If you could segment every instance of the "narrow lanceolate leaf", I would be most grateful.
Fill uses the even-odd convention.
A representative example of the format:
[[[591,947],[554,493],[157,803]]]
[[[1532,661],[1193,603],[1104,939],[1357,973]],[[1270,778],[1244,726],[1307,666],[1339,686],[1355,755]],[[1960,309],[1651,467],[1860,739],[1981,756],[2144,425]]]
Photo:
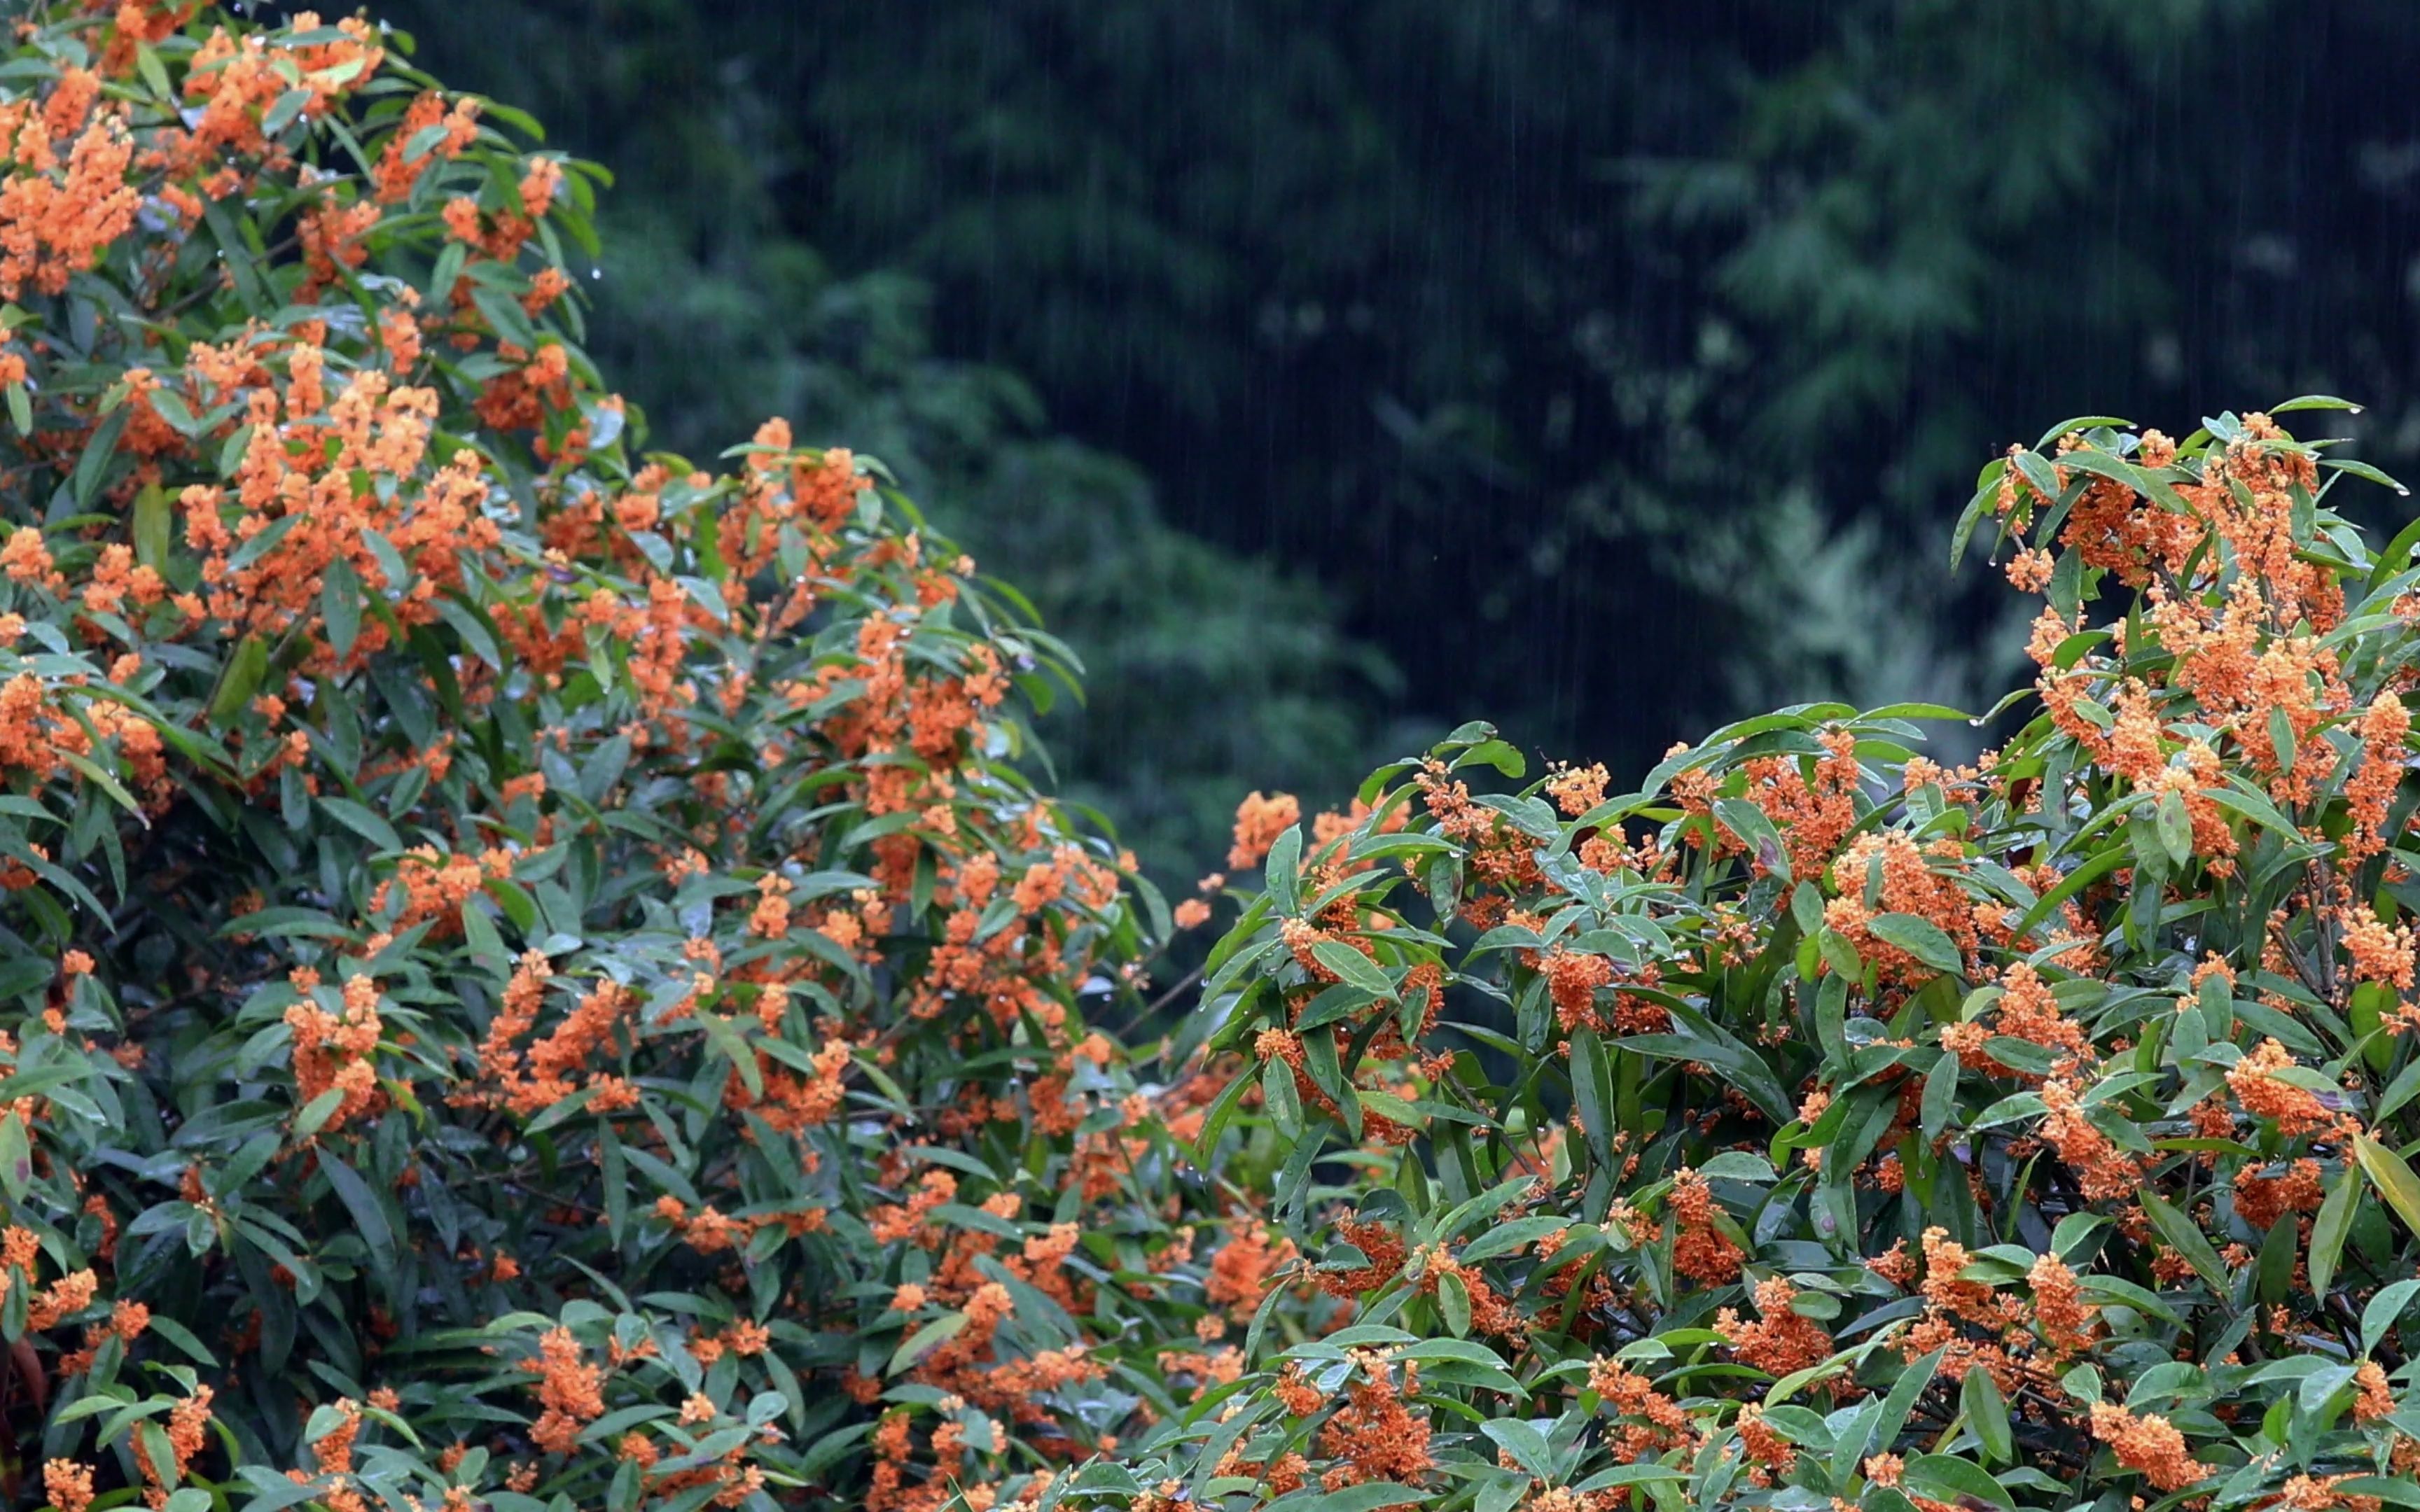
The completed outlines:
[[[2155,827],[2160,843],[2171,860],[2180,868],[2189,864],[2193,855],[2193,829],[2189,811],[2181,793],[2171,791],[2163,796],[2156,811]]]
[[[1299,910],[1297,895],[1302,838],[1299,825],[1288,827],[1271,846],[1264,862],[1264,886],[1276,907],[1282,914],[1292,916]]]
[[[2224,1295],[2228,1290],[2229,1277],[2221,1257],[2197,1225],[2157,1194],[2146,1187],[2136,1195],[2160,1239],[2187,1261],[2200,1278]]]
[[[318,1159],[319,1168],[327,1175],[335,1193],[368,1246],[374,1268],[382,1273],[392,1269],[396,1258],[396,1240],[383,1207],[365,1180],[349,1165],[322,1149]]]
[[[1272,1059],[1264,1065],[1262,1076],[1264,1106],[1280,1132],[1290,1137],[1300,1134],[1302,1127],[1301,1104],[1294,1072],[1291,1067],[1282,1059]]]
[[[1325,1493],[1300,1504],[1302,1512],[1374,1512],[1378,1509],[1426,1502],[1432,1498],[1431,1492],[1391,1482],[1369,1482],[1343,1487]]]
[[[1938,1138],[1947,1128],[1956,1107],[1961,1065],[1956,1056],[1945,1053],[1939,1057],[1927,1076],[1920,1105],[1921,1133],[1928,1141]]]
[[[969,1319],[965,1312],[952,1312],[923,1325],[908,1336],[894,1351],[886,1369],[886,1374],[894,1376],[917,1363],[945,1341],[954,1336],[968,1326]]]
[[[1600,1166],[1610,1167],[1614,1161],[1614,1087],[1609,1057],[1602,1041],[1593,1030],[1581,1026],[1571,1034],[1571,1071],[1574,1097],[1588,1149]]]
[[[1861,1463],[1866,1455],[1890,1450],[1917,1401],[1931,1384],[1944,1355],[1938,1349],[1909,1365],[1894,1381],[1864,1438],[1864,1447],[1856,1451],[1854,1461]],[[1856,1435],[1853,1434],[1839,1447],[1844,1452],[1852,1448]]]
[[[1990,1374],[1981,1365],[1970,1368],[1962,1384],[1961,1404],[1970,1427],[1991,1459],[2006,1462],[2014,1458],[2014,1442],[2007,1402]]]
[[[2420,1178],[2400,1155],[2365,1134],[2355,1134],[2352,1144],[2357,1162],[2375,1188],[2413,1233],[2420,1233]]]
[[[223,673],[209,708],[211,724],[224,727],[233,722],[257,691],[268,670],[268,644],[257,635],[247,635],[239,644]]]
[[[362,584],[350,563],[341,559],[331,563],[324,573],[321,600],[323,620],[331,647],[341,657],[350,654],[358,635],[364,608]]]
[[[172,545],[174,526],[171,502],[166,490],[155,483],[139,490],[135,502],[133,524],[133,547],[138,563],[163,570]]]
[[[2350,1167],[2341,1172],[2328,1192],[2312,1227],[2306,1268],[2314,1296],[2326,1298],[2355,1211],[2362,1180],[2359,1172]]]

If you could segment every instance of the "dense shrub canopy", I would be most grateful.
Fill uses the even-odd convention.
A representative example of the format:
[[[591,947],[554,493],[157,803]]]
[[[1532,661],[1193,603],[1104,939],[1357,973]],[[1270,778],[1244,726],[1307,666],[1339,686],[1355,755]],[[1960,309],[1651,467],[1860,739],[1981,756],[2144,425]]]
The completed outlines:
[[[1928,706],[1789,708],[1678,748],[1626,796],[1595,766],[1539,779],[1482,725],[1376,774],[1343,813],[1251,795],[1228,865],[1260,870],[1172,1043],[1146,1044],[1156,954],[1209,901],[1169,906],[1119,853],[1021,779],[1026,707],[1073,663],[866,463],[768,424],[713,471],[659,453],[584,359],[577,268],[601,172],[540,151],[534,122],[438,88],[365,22],[255,26],[190,0],[38,8],[0,65],[0,1403],[10,1426],[0,1491],[71,1512],[136,1500],[181,1511],[853,1505],[882,1512],[1069,1506],[1512,1507],[2342,1507],[2417,1504],[2409,1305],[2420,1293],[2410,715],[2420,634],[2419,525],[2378,552],[2328,506],[2351,464],[2266,416],[2218,416],[2181,442],[2109,419],[2076,419],[1990,466],[1959,530],[2045,601],[2009,739],[1967,769],[1916,753]]]
[[[1390,1504],[1832,1507],[2374,1507],[2420,1501],[2407,1313],[2420,1291],[2420,1180],[2409,1162],[2419,1082],[2408,706],[2420,643],[2420,524],[2377,553],[2326,504],[2346,472],[2377,477],[2257,415],[2217,417],[2181,442],[2109,419],[2076,419],[1990,466],[1957,538],[1997,537],[2012,582],[2047,597],[2031,640],[2037,716],[1973,767],[1946,768],[1913,749],[1930,706],[1787,708],[1677,748],[1627,796],[1602,768],[1562,768],[1518,793],[1472,792],[1470,773],[1522,764],[1481,726],[1370,779],[1367,817],[1309,849],[1290,827],[1268,847],[1265,887],[1218,950],[1206,988],[1219,1039],[1257,1057],[1209,1120],[1272,1127],[1292,1150],[1271,1196],[1312,1263],[1265,1300],[1234,1387],[1156,1431],[1123,1493],[1162,1507],[1190,1493],[1340,1508]]]
[[[505,107],[443,95],[364,21],[255,27],[213,8],[137,3],[38,8],[0,69],[0,380],[8,408],[0,667],[0,993],[8,1004],[0,1124],[0,1329],[15,1346],[0,1397],[16,1414],[4,1489],[19,1503],[371,1506],[931,1504],[954,1485],[1087,1453],[1132,1413],[1127,1353],[1152,1372],[1165,1272],[1201,1275],[1180,1248],[1134,1240],[1185,1215],[1153,1104],[1094,1023],[1140,1011],[1145,959],[1174,928],[1166,906],[1016,775],[1024,698],[1070,673],[1065,654],[847,452],[802,450],[778,420],[712,470],[642,449],[641,417],[601,387],[580,348],[582,257],[598,171],[535,149],[535,126]]]

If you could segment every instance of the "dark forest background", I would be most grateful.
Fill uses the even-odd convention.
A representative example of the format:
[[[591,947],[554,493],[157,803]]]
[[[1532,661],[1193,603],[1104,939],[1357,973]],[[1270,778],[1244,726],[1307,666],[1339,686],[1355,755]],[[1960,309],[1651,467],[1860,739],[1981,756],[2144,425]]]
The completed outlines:
[[[1090,703],[1045,721],[1064,787],[1100,806],[1165,878],[1213,866],[1237,794],[1260,786],[1337,802],[1369,764],[1475,716],[1549,756],[1602,760],[1632,779],[1672,741],[1756,706],[1822,698],[1968,702],[2007,676],[2012,596],[1984,569],[1944,575],[1947,529],[1990,455],[2069,414],[2115,413],[2183,434],[2204,414],[2329,391],[2370,407],[2336,427],[2390,471],[2418,461],[2420,7],[2397,0],[1733,0],[1681,5],[1525,0],[375,0],[444,79],[535,111],[561,146],[613,168],[591,346],[647,411],[659,443],[706,456],[770,413],[882,458],[986,566],[1024,589],[1090,665]]]

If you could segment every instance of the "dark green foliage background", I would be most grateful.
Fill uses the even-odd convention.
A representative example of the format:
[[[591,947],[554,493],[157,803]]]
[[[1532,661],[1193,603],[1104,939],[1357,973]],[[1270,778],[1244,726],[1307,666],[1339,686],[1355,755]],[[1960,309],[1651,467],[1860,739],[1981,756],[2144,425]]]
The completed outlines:
[[[1970,660],[2006,594],[1943,584],[1931,553],[1980,461],[2011,440],[1989,418],[2107,409],[2180,432],[2242,394],[2360,393],[2362,455],[2406,471],[2420,449],[2413,204],[2420,188],[2420,9],[2391,0],[1868,0],[1584,5],[1566,0],[939,0],[880,6],[774,0],[379,0],[440,75],[533,108],[566,147],[615,167],[596,347],[672,445],[706,450],[768,412],[889,460],[989,567],[1024,588],[1091,664],[1092,706],[1050,721],[1062,773],[1167,875],[1213,865],[1238,790],[1284,786],[1332,802],[1369,764],[1482,711],[1525,743],[1638,771],[1674,733],[1780,700],[1961,698],[2006,671]]]

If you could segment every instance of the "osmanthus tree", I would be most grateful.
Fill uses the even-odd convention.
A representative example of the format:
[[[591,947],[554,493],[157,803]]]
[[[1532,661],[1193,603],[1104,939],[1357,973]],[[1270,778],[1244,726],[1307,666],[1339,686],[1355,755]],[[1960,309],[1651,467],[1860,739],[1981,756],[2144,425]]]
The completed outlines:
[[[800,446],[774,421],[712,469],[642,449],[641,417],[602,387],[578,345],[596,169],[551,156],[517,112],[442,92],[369,22],[258,23],[194,0],[19,6],[0,68],[0,1494],[59,1508],[611,1508],[843,1504],[911,1510],[1045,1494],[1058,1468],[1150,1423],[1242,1358],[1203,1344],[1282,1257],[1256,1226],[1216,1227],[1242,1200],[1178,1159],[1216,1084],[1139,1081],[1111,1026],[1143,1013],[1150,958],[1202,900],[1170,910],[1118,854],[1019,779],[1023,701],[1070,661],[861,459]]]
[[[1272,801],[1247,806],[1238,844],[1265,854],[1266,883],[1216,952],[1204,993],[1219,1046],[1258,1060],[1212,1107],[1204,1147],[1245,1128],[1285,1151],[1271,1209],[1306,1258],[1273,1281],[1248,1331],[1246,1371],[1055,1491],[1137,1506],[1668,1508],[2351,1508],[2420,1504],[2412,1355],[2420,1341],[2420,1002],[2413,998],[2419,858],[2408,702],[2420,676],[2420,523],[2378,551],[2328,505],[2334,486],[2374,471],[2287,434],[2274,413],[2345,406],[2320,398],[2211,421],[2182,442],[2110,419],[2077,419],[1990,466],[1956,536],[1996,535],[2010,579],[2047,597],[2029,645],[2040,677],[1994,712],[2035,711],[2018,733],[1968,768],[1916,753],[1926,707],[1799,706],[1730,726],[1672,754],[1622,796],[1602,768],[1557,770],[1513,793],[1520,758],[1481,725],[1371,779],[1356,821],[1309,841]]]
[[[714,471],[655,453],[581,353],[580,267],[598,173],[542,152],[533,122],[436,87],[368,23],[258,24],[190,0],[22,7],[0,74],[0,1491],[19,1504],[240,1512],[851,1505],[885,1512],[1062,1506],[1696,1506],[2369,1508],[2412,1504],[2420,1091],[2407,697],[2420,643],[2419,526],[2376,554],[2325,502],[2349,463],[2258,417],[2221,417],[2183,442],[2087,418],[1992,465],[1959,535],[1997,534],[2018,586],[2043,593],[2033,722],[1971,770],[1915,754],[1922,709],[1792,708],[1678,750],[1627,797],[1592,767],[1506,794],[1520,758],[1475,727],[1302,830],[1292,799],[1248,800],[1230,866],[1264,868],[1175,1046],[1136,1045],[1154,952],[1206,902],[1166,903],[1019,776],[1021,704],[1071,661],[863,463],[767,426]]]

